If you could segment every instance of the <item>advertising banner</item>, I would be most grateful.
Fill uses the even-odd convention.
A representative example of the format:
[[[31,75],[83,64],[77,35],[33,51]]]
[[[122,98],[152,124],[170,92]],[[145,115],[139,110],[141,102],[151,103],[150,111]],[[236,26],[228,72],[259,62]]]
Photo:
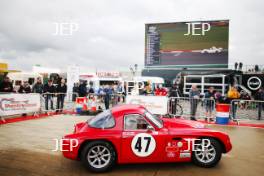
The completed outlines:
[[[78,66],[68,66],[67,71],[67,99],[70,100],[72,99],[73,89],[74,83],[78,83],[79,81],[79,75],[80,70]]]
[[[40,94],[16,94],[10,93],[12,94],[0,94],[0,116],[5,116],[19,114],[27,113],[38,112],[40,109]]]
[[[126,103],[129,104],[138,104],[143,106],[149,111],[154,114],[157,114],[162,115],[167,114],[167,106],[168,98],[165,96],[134,96],[128,95],[126,98]]]

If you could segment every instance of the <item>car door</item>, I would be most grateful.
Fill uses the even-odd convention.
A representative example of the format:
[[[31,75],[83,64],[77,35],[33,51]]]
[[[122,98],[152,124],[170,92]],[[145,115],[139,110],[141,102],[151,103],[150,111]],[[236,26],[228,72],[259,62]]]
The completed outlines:
[[[191,149],[192,145],[191,140],[192,138],[187,137],[183,137],[185,136],[183,132],[179,129],[175,129],[173,132],[169,131],[169,133],[166,137],[166,142],[165,153],[167,154],[163,155],[166,157],[167,162],[188,161],[190,161],[191,157]],[[176,132],[174,131],[178,131],[179,132]]]
[[[149,123],[143,115],[137,114],[126,114],[123,119],[124,122],[122,134],[121,159],[123,163],[130,163],[153,162],[161,162],[165,159],[161,156],[165,153],[165,145],[166,137],[164,137],[168,132],[161,131],[154,128],[154,126]]]

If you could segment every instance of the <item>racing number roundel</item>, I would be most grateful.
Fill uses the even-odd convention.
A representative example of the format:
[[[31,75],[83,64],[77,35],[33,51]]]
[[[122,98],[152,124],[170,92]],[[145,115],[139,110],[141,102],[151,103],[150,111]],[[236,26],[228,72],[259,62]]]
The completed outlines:
[[[140,157],[146,157],[152,154],[156,147],[156,142],[152,135],[145,133],[140,133],[135,136],[134,137],[131,144],[131,147],[134,154]]]

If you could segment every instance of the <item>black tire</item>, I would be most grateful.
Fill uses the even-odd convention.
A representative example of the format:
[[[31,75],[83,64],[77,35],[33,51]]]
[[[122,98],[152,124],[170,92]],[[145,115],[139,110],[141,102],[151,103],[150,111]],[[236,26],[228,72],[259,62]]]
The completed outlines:
[[[199,159],[198,152],[197,154],[194,150],[192,153],[192,162],[196,165],[202,167],[208,168],[213,167],[216,165],[217,165],[221,158],[223,149],[222,148],[221,144],[220,143],[220,142],[215,139],[211,138],[205,138],[209,140],[211,145],[215,150],[215,157],[212,157],[211,161],[207,160],[208,161],[210,162],[203,162],[200,160]]]
[[[84,146],[83,150],[81,152],[81,161],[85,167],[89,170],[93,172],[98,172],[96,173],[104,172],[108,171],[113,168],[113,167],[116,163],[116,152],[114,148],[109,142],[103,141],[99,140],[101,141],[94,141],[90,142]],[[103,147],[104,147],[108,150],[110,154],[110,158],[106,165],[102,167],[94,167],[88,159],[88,154],[93,153],[92,150],[93,149],[97,148],[98,146]],[[101,164],[101,162],[103,160],[99,159],[100,157],[101,156],[97,157]]]

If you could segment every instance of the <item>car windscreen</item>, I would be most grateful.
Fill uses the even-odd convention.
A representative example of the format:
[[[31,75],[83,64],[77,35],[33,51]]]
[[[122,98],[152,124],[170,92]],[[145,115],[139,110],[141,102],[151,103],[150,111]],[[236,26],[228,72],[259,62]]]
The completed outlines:
[[[158,128],[162,128],[163,127],[163,123],[162,119],[161,119],[157,116],[153,114],[146,110],[145,114],[147,118],[155,124]]]
[[[115,125],[115,119],[114,119],[110,110],[106,110],[100,113],[90,120],[88,121],[88,125],[91,127],[95,128],[99,128],[103,129],[108,128],[113,128]]]

